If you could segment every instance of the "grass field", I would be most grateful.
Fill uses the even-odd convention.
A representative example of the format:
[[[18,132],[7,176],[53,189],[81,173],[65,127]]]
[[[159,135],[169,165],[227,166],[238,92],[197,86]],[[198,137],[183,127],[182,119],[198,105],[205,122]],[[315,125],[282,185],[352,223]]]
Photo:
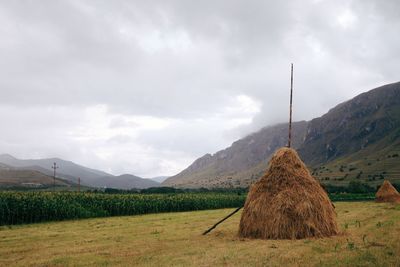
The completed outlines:
[[[0,266],[124,266],[132,265],[155,266],[281,266],[400,266],[400,206],[396,207],[388,204],[378,204],[371,202],[342,202],[335,203],[338,214],[338,221],[342,234],[333,238],[297,240],[260,240],[242,239],[237,236],[240,213],[236,214],[207,236],[201,236],[202,232],[229,213],[232,209],[156,214],[138,216],[103,218],[13,226],[0,226]]]

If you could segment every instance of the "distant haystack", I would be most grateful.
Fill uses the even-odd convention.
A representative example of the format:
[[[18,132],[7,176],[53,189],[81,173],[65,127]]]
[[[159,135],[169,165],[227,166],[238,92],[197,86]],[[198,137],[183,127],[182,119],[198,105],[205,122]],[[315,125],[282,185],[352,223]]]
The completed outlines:
[[[239,235],[243,237],[269,239],[298,239],[312,237],[324,237],[336,235],[338,232],[334,207],[327,194],[317,181],[313,178],[305,165],[299,157],[296,151],[290,148],[281,148],[274,155],[269,163],[269,167],[265,175],[251,187],[250,191],[246,200],[240,223],[239,231]]]
[[[393,186],[388,180],[385,180],[381,187],[379,189],[376,194],[376,202],[383,202],[396,203],[400,203],[400,194]]]

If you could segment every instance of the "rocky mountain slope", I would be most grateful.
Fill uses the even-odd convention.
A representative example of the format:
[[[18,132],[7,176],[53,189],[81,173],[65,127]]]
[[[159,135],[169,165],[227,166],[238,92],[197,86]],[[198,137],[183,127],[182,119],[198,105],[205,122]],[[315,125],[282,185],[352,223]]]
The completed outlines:
[[[393,166],[390,172],[386,171],[383,177],[391,179],[400,179],[395,175],[400,169],[400,164],[393,164],[393,157],[399,149],[400,133],[400,82],[380,87],[360,95],[335,107],[325,114],[308,122],[303,121],[294,123],[293,135],[295,139],[293,145],[298,151],[303,159],[313,171],[315,176],[322,180],[334,183],[339,182],[347,182],[352,179],[362,179],[366,181],[371,181],[371,177],[385,172],[385,166]],[[287,144],[287,124],[280,124],[265,128],[233,143],[232,146],[213,155],[208,154],[198,159],[185,170],[163,182],[164,186],[189,187],[246,187],[259,178],[266,169],[268,160],[276,149]],[[368,168],[364,166],[365,172],[361,174],[348,172],[352,167],[347,167],[347,173],[341,166],[364,165],[355,162],[361,155],[365,161],[378,161],[374,168]],[[324,170],[324,165],[332,167],[327,172],[317,170]]]
[[[161,184],[167,186],[196,187],[219,187],[240,186],[244,183],[249,183],[257,177],[263,172],[263,167],[273,152],[278,148],[287,144],[287,124],[281,124],[271,127],[266,127],[257,132],[235,142],[232,146],[213,155],[207,154],[197,160],[186,169],[177,175],[169,178]],[[297,148],[303,141],[307,127],[307,122],[303,121],[293,123],[293,146]]]
[[[393,141],[397,139],[400,135],[400,83],[395,83],[384,86],[359,95],[356,97],[337,106],[321,117],[311,120],[308,126],[307,134],[303,144],[299,149],[299,152],[307,163],[314,165],[324,163],[343,156],[349,155],[365,148],[382,140],[388,136],[393,135]],[[387,139],[386,145],[391,145],[391,141]]]

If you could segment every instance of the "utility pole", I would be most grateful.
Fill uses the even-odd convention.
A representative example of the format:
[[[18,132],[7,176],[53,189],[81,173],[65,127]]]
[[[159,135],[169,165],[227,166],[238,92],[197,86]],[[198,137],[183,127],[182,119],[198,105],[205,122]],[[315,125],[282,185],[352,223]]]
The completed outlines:
[[[78,177],[78,192],[80,192],[80,189],[81,179],[82,178]]]
[[[60,168],[58,167],[60,166],[57,166],[56,162],[54,162],[52,167],[50,167],[54,170],[53,183],[53,191],[55,191],[55,185],[56,173],[56,169]]]
[[[291,65],[291,79],[290,96],[290,108],[289,123],[289,127],[288,144],[289,149],[291,146],[291,139],[292,121],[292,109],[293,91],[293,62]]]

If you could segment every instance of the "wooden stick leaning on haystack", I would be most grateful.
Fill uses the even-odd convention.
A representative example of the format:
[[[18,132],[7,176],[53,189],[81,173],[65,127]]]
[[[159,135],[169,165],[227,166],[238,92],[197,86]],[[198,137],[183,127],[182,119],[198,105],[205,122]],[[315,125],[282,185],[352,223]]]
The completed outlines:
[[[215,224],[210,228],[203,233],[203,235],[205,235],[212,231],[214,229],[221,223],[236,213],[241,209],[244,207],[242,206],[238,208],[231,213],[227,216]]]

